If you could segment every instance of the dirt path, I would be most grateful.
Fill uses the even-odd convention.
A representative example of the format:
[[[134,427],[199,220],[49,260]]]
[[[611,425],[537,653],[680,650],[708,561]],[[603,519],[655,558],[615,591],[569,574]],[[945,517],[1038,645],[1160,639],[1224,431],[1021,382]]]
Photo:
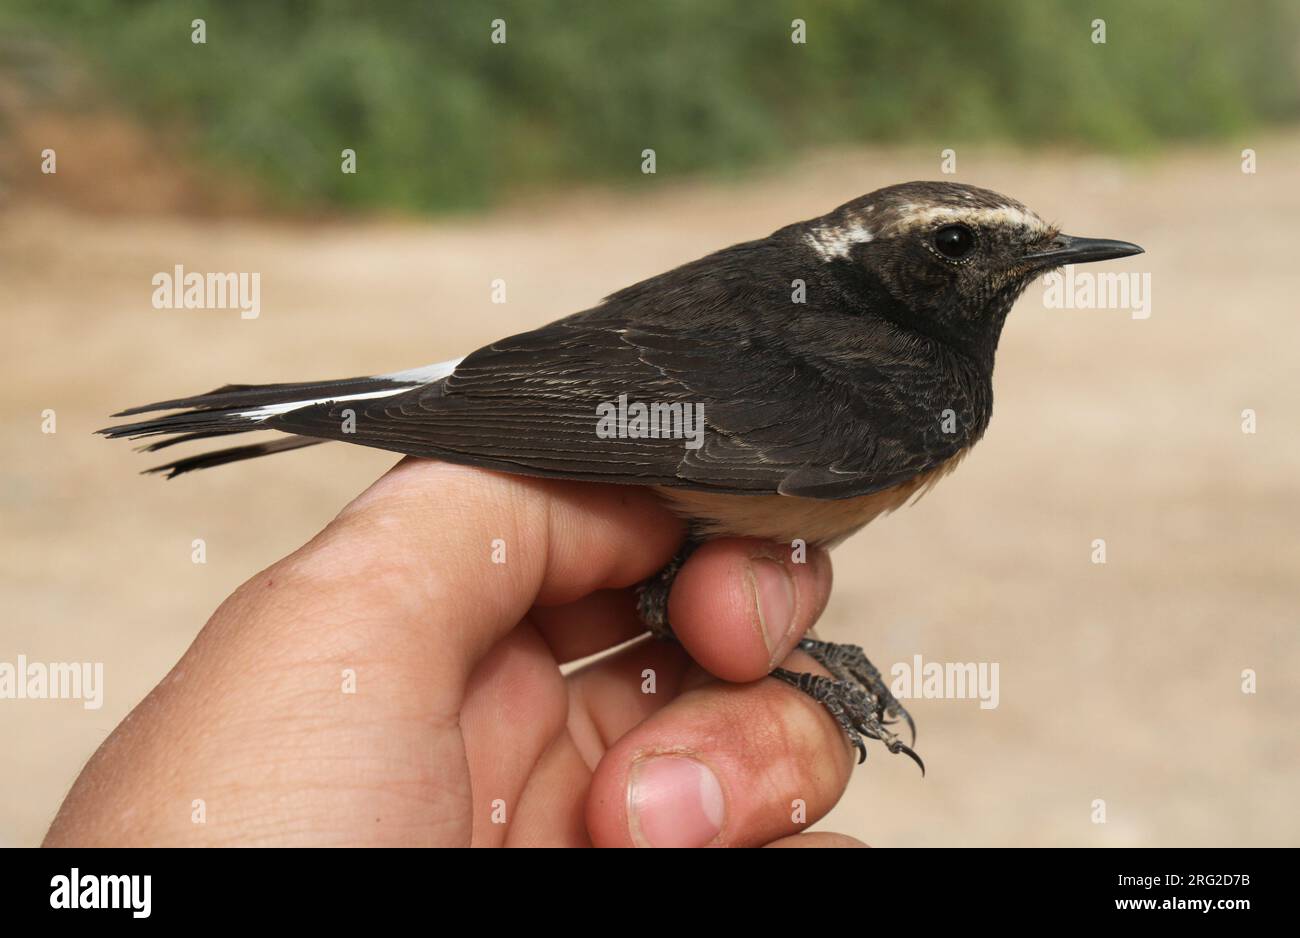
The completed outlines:
[[[996,415],[988,435],[962,468],[921,503],[872,526],[836,552],[837,589],[822,636],[864,644],[877,661],[997,662],[1000,706],[986,711],[973,700],[914,701],[929,778],[877,750],[826,826],[880,845],[1074,844],[1091,845],[1294,844],[1300,841],[1296,741],[1300,527],[1295,217],[1300,216],[1300,138],[1255,140],[1261,172],[1242,175],[1237,144],[1171,156],[1157,163],[962,152],[958,178],[1013,194],[1076,233],[1134,239],[1149,253],[1113,268],[1151,273],[1152,316],[1138,321],[1123,311],[1046,309],[1035,286],[1014,311],[999,354]],[[36,844],[81,763],[182,652],[215,605],[247,576],[304,541],[394,459],[379,453],[327,446],[167,484],[137,475],[147,458],[89,435],[121,406],[225,383],[373,373],[440,360],[583,307],[616,288],[728,243],[757,236],[889,182],[937,176],[937,158],[926,152],[828,156],[747,184],[706,188],[663,183],[663,193],[559,200],[468,222],[300,225],[91,217],[32,207],[9,214],[0,230],[0,307],[4,314],[3,602],[0,659],[104,661],[107,689],[103,709],[87,712],[78,702],[0,701],[0,844]],[[150,277],[179,263],[191,269],[261,271],[262,315],[246,322],[235,313],[152,309]],[[1240,693],[1242,669],[1258,671],[1259,694]],[[506,279],[509,303],[491,304],[489,282]],[[207,565],[190,562],[192,539],[207,541]],[[41,412],[57,411],[57,434],[41,434]],[[1257,411],[1258,433],[1240,432],[1244,408]],[[1093,539],[1106,539],[1108,563],[1092,564]],[[1106,801],[1106,824],[1092,823],[1094,798]]]

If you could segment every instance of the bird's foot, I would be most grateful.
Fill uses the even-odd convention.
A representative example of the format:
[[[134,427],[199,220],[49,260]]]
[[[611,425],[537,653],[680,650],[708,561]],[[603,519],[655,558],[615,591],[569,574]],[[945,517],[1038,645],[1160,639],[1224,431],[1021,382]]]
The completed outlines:
[[[883,742],[892,754],[903,753],[915,761],[924,773],[924,763],[910,746],[901,742],[889,728],[900,720],[908,724],[913,745],[916,735],[914,720],[889,689],[878,669],[867,658],[859,646],[837,644],[805,638],[797,646],[830,672],[831,678],[778,668],[770,674],[807,694],[824,707],[842,728],[859,754],[859,764],[866,759],[865,737]],[[667,566],[640,586],[637,598],[638,614],[649,630],[661,640],[676,640],[668,616],[668,597],[676,575],[698,544],[688,541]]]
[[[863,736],[884,742],[890,753],[908,755],[925,774],[925,764],[910,746],[901,742],[889,728],[901,718],[909,725],[913,744],[915,740],[915,724],[911,717],[890,691],[879,671],[865,656],[861,648],[853,645],[842,645],[805,638],[797,646],[829,671],[832,677],[793,672],[783,668],[775,669],[771,675],[806,693],[825,708],[841,727],[858,753],[860,765],[867,758]]]
[[[860,645],[838,644],[804,637],[797,646],[829,671],[836,679],[856,682],[877,699],[881,708],[879,716],[883,724],[890,725],[901,719],[909,728],[911,744],[915,745],[916,733],[915,722],[907,710],[892,693],[880,672],[865,655]]]

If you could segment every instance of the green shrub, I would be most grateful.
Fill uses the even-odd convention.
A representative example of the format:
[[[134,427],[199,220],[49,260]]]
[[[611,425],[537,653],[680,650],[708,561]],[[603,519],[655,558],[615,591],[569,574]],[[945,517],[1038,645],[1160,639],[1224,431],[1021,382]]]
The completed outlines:
[[[816,145],[921,140],[943,146],[974,140],[1080,143],[1114,149],[1142,148],[1170,139],[1222,135],[1300,116],[1297,44],[1300,5],[1283,0],[1139,0],[964,0],[788,0],[689,0],[349,3],[329,1],[195,0],[185,3],[118,0],[6,0],[0,29],[39,33],[88,62],[99,83],[161,126],[186,131],[198,156],[258,179],[288,202],[441,210],[479,207],[508,190],[560,181],[637,179],[642,148],[656,149],[659,174],[732,171]],[[339,150],[357,150],[359,173],[339,173]],[[207,44],[190,43],[190,19],[206,19]],[[490,21],[507,20],[508,43],[489,42]],[[807,20],[807,44],[790,43],[792,18]],[[1092,19],[1106,19],[1106,45],[1091,42]]]

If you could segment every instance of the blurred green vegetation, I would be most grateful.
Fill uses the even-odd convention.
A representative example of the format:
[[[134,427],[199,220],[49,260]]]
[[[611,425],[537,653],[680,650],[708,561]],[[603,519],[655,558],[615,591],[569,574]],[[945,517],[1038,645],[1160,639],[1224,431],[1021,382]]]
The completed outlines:
[[[427,210],[478,208],[509,190],[571,180],[638,180],[642,148],[656,149],[659,174],[725,172],[786,156],[806,146],[920,140],[940,148],[967,141],[1064,142],[1113,149],[1145,148],[1167,140],[1221,135],[1300,117],[1300,4],[1289,0],[909,0],[696,0],[349,3],[342,0],[192,0],[182,3],[159,0],[3,0],[0,31],[44,38],[85,62],[106,99],[126,102],[156,128],[181,131],[200,157],[253,178],[286,201]],[[339,152],[349,146],[359,154],[356,176],[339,172]],[[206,19],[207,44],[190,43],[190,20]],[[507,20],[507,44],[490,43],[491,20]],[[789,41],[794,18],[807,22],[807,43]],[[1106,20],[1106,45],[1091,42],[1093,19]]]

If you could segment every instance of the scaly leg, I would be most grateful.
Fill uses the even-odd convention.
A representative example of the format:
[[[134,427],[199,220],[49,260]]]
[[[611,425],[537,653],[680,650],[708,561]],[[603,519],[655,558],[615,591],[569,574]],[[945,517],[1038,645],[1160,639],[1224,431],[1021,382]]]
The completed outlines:
[[[829,678],[820,675],[793,672],[783,668],[776,668],[771,675],[799,689],[823,705],[844,731],[858,753],[859,764],[865,761],[867,753],[861,735],[884,742],[890,753],[902,753],[912,759],[925,775],[925,766],[920,757],[908,746],[900,741],[882,722],[879,715],[884,707],[879,698],[854,681]]]
[[[862,648],[856,645],[832,643],[814,639],[805,638],[797,646],[828,670],[837,680],[857,682],[877,699],[879,708],[875,714],[882,724],[889,725],[900,718],[907,723],[911,736],[911,745],[915,744],[916,730],[913,718],[891,692],[880,672],[865,655]]]
[[[639,617],[653,635],[662,640],[673,640],[675,637],[668,619],[668,599],[675,577],[691,554],[700,546],[698,542],[687,540],[669,563],[654,576],[644,582],[638,587],[637,606]]]

